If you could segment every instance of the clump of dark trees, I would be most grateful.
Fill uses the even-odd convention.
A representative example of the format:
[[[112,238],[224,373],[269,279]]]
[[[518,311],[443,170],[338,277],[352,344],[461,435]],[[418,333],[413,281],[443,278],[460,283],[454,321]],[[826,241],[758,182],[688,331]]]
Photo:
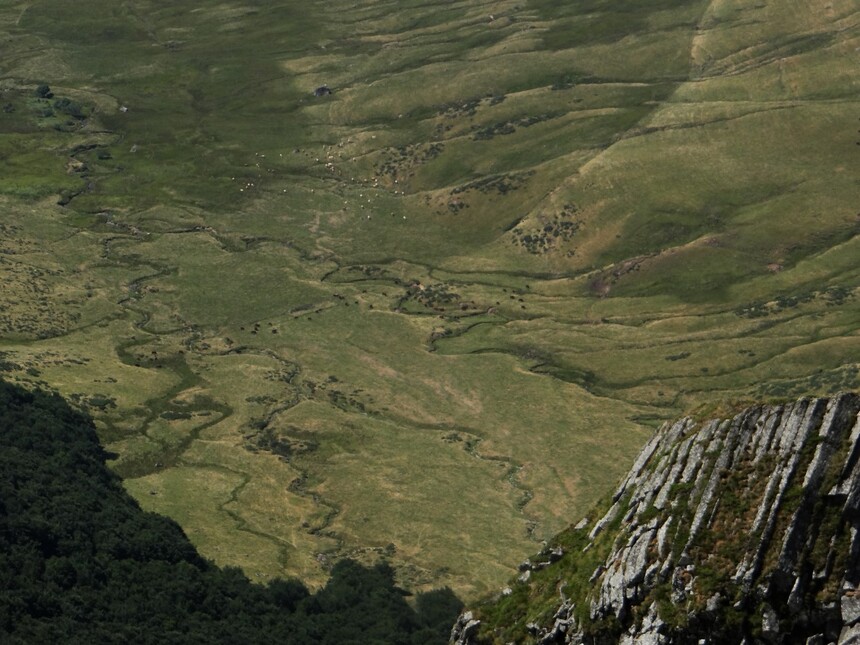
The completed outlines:
[[[299,580],[277,580],[265,586],[251,583],[237,568],[219,568],[200,556],[175,521],[141,510],[108,467],[91,420],[73,409],[59,396],[34,392],[0,381],[0,641],[7,643],[152,643],[419,644],[446,642],[450,627],[462,605],[448,588],[417,596],[414,610],[395,585],[391,567],[383,563],[369,569],[347,559],[334,565],[328,585],[312,595]]]

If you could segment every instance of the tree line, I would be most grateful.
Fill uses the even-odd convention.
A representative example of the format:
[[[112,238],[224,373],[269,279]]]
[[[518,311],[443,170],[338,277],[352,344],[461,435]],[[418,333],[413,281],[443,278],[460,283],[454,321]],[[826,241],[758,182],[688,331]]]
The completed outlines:
[[[326,587],[313,594],[298,580],[275,580],[266,585],[254,584],[237,568],[220,568],[202,557],[173,520],[142,510],[123,488],[119,477],[106,467],[106,453],[98,440],[92,420],[69,406],[61,397],[0,381],[0,641],[12,643],[179,643],[390,644],[419,645],[445,642],[462,604],[448,588],[418,595],[412,608],[395,584],[393,569],[385,562],[369,568],[348,559],[335,564]]]

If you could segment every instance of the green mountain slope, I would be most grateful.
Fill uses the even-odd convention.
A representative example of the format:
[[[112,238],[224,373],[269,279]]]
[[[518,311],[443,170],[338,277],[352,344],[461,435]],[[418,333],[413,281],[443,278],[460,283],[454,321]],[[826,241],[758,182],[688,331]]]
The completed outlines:
[[[320,586],[337,559],[391,560],[402,585],[417,590],[447,584],[468,597],[496,588],[511,574],[508,564],[565,526],[613,484],[659,421],[701,406],[730,409],[738,402],[857,387],[858,271],[858,13],[851,0],[805,2],[585,0],[581,2],[216,2],[174,3],[134,0],[118,5],[39,1],[6,3],[0,11],[0,133],[2,222],[0,364],[11,379],[55,388],[91,412],[127,489],[144,507],[175,518],[204,555],[261,579],[292,574]]]

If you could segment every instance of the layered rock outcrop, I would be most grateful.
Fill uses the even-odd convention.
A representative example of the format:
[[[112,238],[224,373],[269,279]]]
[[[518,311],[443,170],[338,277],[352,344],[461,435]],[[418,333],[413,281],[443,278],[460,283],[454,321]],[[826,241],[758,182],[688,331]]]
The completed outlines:
[[[730,419],[698,423],[688,418],[664,426],[652,437],[602,512],[561,534],[547,552],[566,546],[564,556],[514,583],[504,596],[475,610],[467,630],[454,631],[459,642],[616,643],[743,643],[860,643],[860,397],[844,393],[831,399],[802,399],[789,405],[752,407]]]

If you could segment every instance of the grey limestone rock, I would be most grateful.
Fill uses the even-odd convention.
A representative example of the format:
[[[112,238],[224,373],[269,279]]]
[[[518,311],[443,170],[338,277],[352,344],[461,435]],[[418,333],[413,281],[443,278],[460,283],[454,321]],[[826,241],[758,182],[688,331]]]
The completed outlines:
[[[458,618],[452,630],[450,638],[450,642],[456,645],[471,645],[482,621],[474,619],[472,611],[467,611]]]
[[[838,645],[856,645],[860,644],[860,625],[856,625],[852,626],[848,626],[844,627],[839,636]]]
[[[771,637],[779,634],[779,618],[773,608],[766,604],[763,609],[761,618],[762,622],[762,633],[767,637]]]
[[[547,630],[542,630],[537,641],[538,645],[548,645],[565,642],[566,637],[569,631],[575,630],[575,620],[572,615],[573,611],[573,605],[568,601],[564,601],[556,612],[553,618],[554,620],[553,625]]]
[[[590,565],[591,577],[568,587],[553,619],[535,627],[537,643],[711,643],[795,643],[784,629],[811,636],[809,643],[860,643],[860,395],[843,394],[829,399],[801,399],[788,405],[752,407],[730,419],[697,423],[690,419],[664,424],[648,442],[612,496],[610,508],[592,527],[582,552],[599,553],[599,566]],[[540,570],[528,560],[519,581],[531,585],[530,578],[550,574],[564,552],[544,548]],[[573,618],[573,602],[588,608],[588,624],[577,625]],[[726,615],[744,615],[743,627],[723,627]],[[620,519],[621,525],[610,540],[595,538]],[[564,560],[570,564],[583,555],[576,551]],[[471,623],[462,623],[458,639]],[[582,521],[575,530],[586,529],[588,521]],[[673,613],[663,614],[664,608],[674,606]]]
[[[840,608],[840,612],[843,623],[848,626],[852,626],[860,621],[860,596],[844,594],[841,598]]]

